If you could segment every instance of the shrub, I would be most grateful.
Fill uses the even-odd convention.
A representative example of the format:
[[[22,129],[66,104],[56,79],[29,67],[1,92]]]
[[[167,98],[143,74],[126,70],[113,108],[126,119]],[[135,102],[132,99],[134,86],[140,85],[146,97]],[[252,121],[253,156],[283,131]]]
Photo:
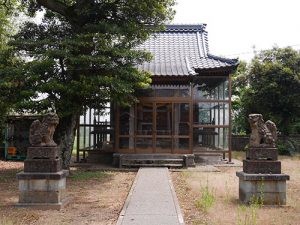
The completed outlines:
[[[208,184],[206,186],[201,188],[201,198],[196,200],[195,203],[196,208],[205,212],[207,212],[209,208],[211,208],[214,204],[216,199],[213,190],[209,189]]]

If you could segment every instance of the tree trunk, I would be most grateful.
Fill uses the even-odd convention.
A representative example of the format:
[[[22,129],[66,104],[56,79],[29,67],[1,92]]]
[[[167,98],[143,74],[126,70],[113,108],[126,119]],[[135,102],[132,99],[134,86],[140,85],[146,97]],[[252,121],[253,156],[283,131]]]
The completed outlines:
[[[76,130],[78,123],[79,114],[74,113],[72,115],[60,118],[59,124],[56,130],[55,135],[55,140],[58,145],[60,149],[62,159],[63,163],[63,168],[65,169],[69,169],[70,164],[72,155],[73,146],[75,138]]]

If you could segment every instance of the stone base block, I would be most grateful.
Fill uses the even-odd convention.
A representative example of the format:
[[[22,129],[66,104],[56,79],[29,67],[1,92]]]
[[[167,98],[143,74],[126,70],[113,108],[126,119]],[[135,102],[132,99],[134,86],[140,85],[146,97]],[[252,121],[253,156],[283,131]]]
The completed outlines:
[[[66,196],[66,190],[64,189],[56,191],[20,191],[19,194],[19,203],[50,203],[57,204],[62,202],[62,201]]]
[[[222,159],[222,154],[216,153],[194,152],[195,158],[194,160],[196,164],[211,165],[215,164],[219,164],[223,162]]]
[[[19,201],[18,206],[30,207],[34,207],[38,208],[40,206],[46,209],[59,209],[65,204],[66,194],[66,177],[69,173],[66,171],[60,171],[56,173],[33,173],[23,172],[16,174],[19,181]]]
[[[59,148],[57,147],[30,147],[28,148],[27,149],[27,159],[57,159],[59,156]]]
[[[276,161],[278,158],[278,152],[277,148],[258,148],[250,147],[246,152],[246,159],[251,160],[272,160]]]
[[[22,172],[18,173],[16,177],[17,177],[18,180],[38,180],[42,179],[53,180],[59,180],[65,178],[69,175],[69,171],[67,170],[61,170],[61,171],[54,173],[43,173],[35,172],[37,173]]]
[[[259,160],[243,160],[243,170],[245,173],[254,174],[269,174],[267,173],[274,174],[281,174],[281,162],[279,161],[260,160]]]
[[[25,192],[36,191],[56,191],[65,190],[66,188],[66,178],[63,178],[58,180],[42,179],[23,179],[19,180],[19,191]]]
[[[19,207],[27,207],[39,210],[60,210],[67,206],[71,201],[73,199],[69,198],[65,198],[59,203],[17,203],[16,206]]]
[[[187,154],[189,155],[184,155],[185,165],[187,167],[193,167],[197,166],[195,164],[195,156],[191,154]]]
[[[32,172],[49,173],[54,173],[62,170],[62,160],[60,159],[26,159],[24,162],[24,172]]]
[[[253,199],[260,199],[264,205],[286,205],[286,180],[289,180],[289,176],[284,174],[249,174],[242,172],[237,172],[237,176],[239,177],[239,197],[240,201],[246,204],[249,204],[255,200]]]

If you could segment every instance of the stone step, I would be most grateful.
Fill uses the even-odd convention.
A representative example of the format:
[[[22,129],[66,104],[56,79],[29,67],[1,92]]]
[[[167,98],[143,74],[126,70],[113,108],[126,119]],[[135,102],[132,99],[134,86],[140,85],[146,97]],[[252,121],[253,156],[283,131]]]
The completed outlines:
[[[137,159],[133,158],[129,159],[124,158],[126,159],[121,159],[120,165],[121,167],[125,166],[130,167],[130,166],[135,167],[139,166],[142,167],[161,167],[159,166],[166,167],[184,167],[185,163],[183,159],[142,159],[141,158]]]
[[[161,165],[171,167],[178,167],[195,166],[194,159],[194,155],[190,154],[117,154],[117,153],[113,155],[114,159],[113,165],[120,167],[125,166],[131,166],[129,165],[138,166],[147,165],[147,167],[155,167],[159,165]]]
[[[184,166],[181,164],[165,164],[167,163],[159,164],[154,164],[156,163],[150,164],[138,164],[140,163],[136,164],[132,163],[126,164],[126,163],[124,164],[123,162],[122,166],[129,167],[170,167],[175,168],[173,167],[180,168]]]
[[[200,164],[218,164],[222,162],[222,154],[218,153],[208,153],[200,152],[196,152],[195,154],[194,152],[195,158],[195,163]]]
[[[135,158],[133,159],[182,159],[183,157],[183,155],[169,154],[120,154],[121,157],[125,159],[125,158],[131,159]]]
[[[123,161],[142,161],[140,162],[146,161],[150,163],[153,162],[168,162],[181,163],[185,160],[181,159],[154,159],[142,158],[144,159],[140,158],[129,158],[131,159],[126,158],[122,158]]]

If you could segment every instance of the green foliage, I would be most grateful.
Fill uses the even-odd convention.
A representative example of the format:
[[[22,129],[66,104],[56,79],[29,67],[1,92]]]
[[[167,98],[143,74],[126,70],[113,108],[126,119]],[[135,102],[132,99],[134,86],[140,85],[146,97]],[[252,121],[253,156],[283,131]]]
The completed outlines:
[[[70,177],[72,180],[77,181],[83,181],[93,179],[98,179],[108,177],[110,176],[110,174],[106,172],[100,171],[74,171]]]
[[[3,216],[5,217],[1,219],[0,224],[1,225],[12,225],[16,224],[15,218],[11,218],[10,216]]]
[[[300,134],[300,118],[297,118],[295,122],[290,126],[290,133],[293,134]]]
[[[209,189],[208,182],[207,181],[207,185],[201,188],[201,197],[195,201],[195,205],[198,210],[204,210],[202,211],[207,212],[214,204],[216,200],[214,190],[210,188]]]
[[[175,3],[171,0],[159,1],[142,1],[133,0],[124,2],[100,1],[23,1],[30,5],[28,11],[36,11],[42,7],[45,11],[44,17],[40,25],[33,22],[26,22],[10,44],[14,47],[15,53],[21,58],[27,59],[21,70],[10,72],[12,68],[7,71],[2,71],[5,77],[0,79],[7,79],[7,90],[11,91],[13,85],[16,78],[21,83],[15,95],[20,94],[24,99],[19,105],[18,109],[42,112],[51,109],[57,111],[61,117],[79,112],[86,106],[96,108],[100,108],[112,99],[120,103],[129,104],[136,100],[133,94],[136,88],[146,86],[151,81],[150,76],[147,72],[137,70],[135,65],[151,58],[149,53],[134,49],[138,44],[146,40],[151,33],[162,28],[162,24],[172,18],[173,14],[171,6]],[[38,98],[41,94],[45,98]]]
[[[14,55],[25,61],[17,67],[13,65],[0,68],[2,91],[9,94],[15,102],[14,108],[20,112],[36,112],[43,113],[49,111],[56,111],[61,119],[58,129],[57,141],[62,149],[63,155],[67,152],[69,161],[72,149],[77,119],[85,107],[101,109],[110,101],[125,105],[135,102],[134,90],[141,87],[145,87],[152,81],[149,73],[137,70],[136,65],[151,59],[151,55],[147,52],[137,49],[138,45],[143,42],[155,31],[162,29],[164,24],[173,17],[174,12],[171,7],[175,4],[173,0],[153,0],[103,1],[81,0],[72,1],[46,0],[22,0],[29,15],[33,15],[38,11],[44,10],[44,16],[41,23],[30,21],[25,22],[10,44],[14,51]]]
[[[274,49],[263,51],[252,60],[251,64],[246,67],[242,64],[240,71],[244,72],[234,76],[234,89],[233,93],[238,95],[237,101],[233,104],[235,112],[235,118],[234,120],[241,130],[249,131],[249,126],[247,120],[248,115],[251,113],[259,113],[263,114],[265,120],[270,119],[276,123],[281,133],[286,135],[291,132],[291,125],[299,118],[300,112],[300,53],[292,48],[280,48],[274,47]]]
[[[290,156],[294,155],[297,150],[297,148],[293,140],[294,139],[292,139],[288,137],[284,137],[278,141],[277,142],[278,153],[281,155],[286,155]]]
[[[237,224],[240,225],[256,225],[257,223],[257,218],[258,210],[263,206],[264,202],[264,181],[263,179],[260,183],[259,188],[259,194],[257,195],[253,195],[251,199],[250,200],[249,206],[243,205],[239,205],[238,207],[237,220]]]
[[[8,93],[6,89],[7,85],[6,81],[3,76],[4,71],[9,71],[5,69],[15,64],[16,64],[16,59],[10,50],[12,50],[8,43],[9,40],[14,31],[15,24],[13,21],[13,17],[15,16],[16,10],[19,8],[16,0],[6,1],[0,0],[0,145],[2,144],[3,138],[3,132],[5,119],[8,112],[13,104],[13,99],[11,99],[10,93]]]
[[[278,140],[277,145],[278,153],[281,155],[291,155],[287,146],[283,142],[279,142]]]
[[[233,129],[233,133],[242,135],[246,133],[247,124],[244,118],[243,119],[244,111],[244,99],[242,100],[243,97],[246,91],[249,90],[249,87],[247,75],[248,67],[246,62],[242,61],[240,61],[239,65],[236,71],[232,76],[232,105]]]

